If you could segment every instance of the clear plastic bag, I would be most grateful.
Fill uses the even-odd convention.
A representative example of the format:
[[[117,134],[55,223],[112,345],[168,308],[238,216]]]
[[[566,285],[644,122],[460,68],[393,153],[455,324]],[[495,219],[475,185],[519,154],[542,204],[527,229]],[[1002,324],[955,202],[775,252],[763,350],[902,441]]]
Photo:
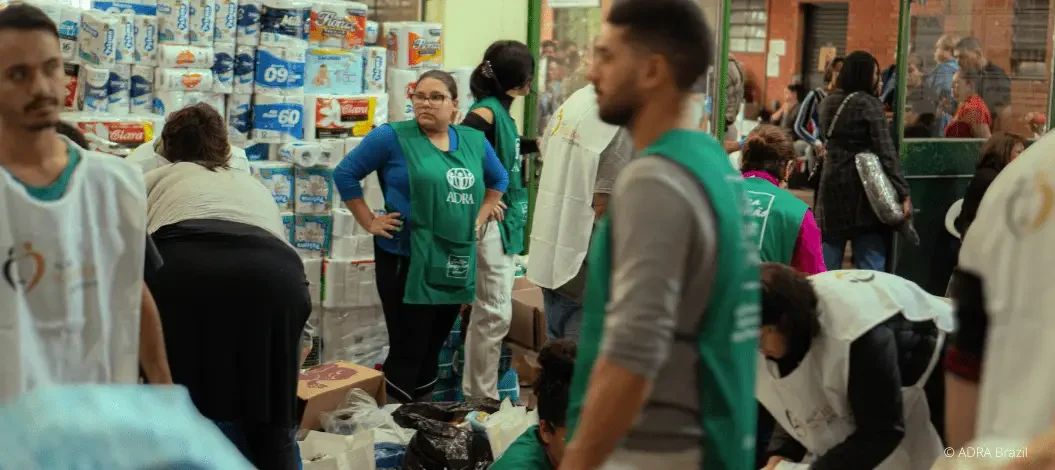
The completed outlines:
[[[396,424],[391,414],[379,408],[373,397],[361,389],[353,389],[346,396],[340,408],[334,411],[322,413],[320,419],[326,432],[334,434],[347,435],[353,435],[363,431],[374,430],[378,442],[392,442],[403,445],[407,444],[413,436],[414,430],[405,429]]]

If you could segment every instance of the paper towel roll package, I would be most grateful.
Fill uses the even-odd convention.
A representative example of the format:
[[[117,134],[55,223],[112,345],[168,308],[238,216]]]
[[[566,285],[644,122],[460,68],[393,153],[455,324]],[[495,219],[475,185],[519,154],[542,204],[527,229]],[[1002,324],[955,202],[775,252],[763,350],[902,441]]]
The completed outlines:
[[[159,26],[158,17],[153,15],[136,15],[134,18],[134,31],[135,63],[139,65],[150,65],[152,66],[157,64]]]
[[[215,0],[215,11],[214,42],[219,43],[235,43],[237,34],[239,7],[239,0]]]
[[[323,149],[319,144],[311,142],[292,142],[281,145],[278,152],[279,160],[291,163],[298,167],[311,167],[319,165],[322,158]]]
[[[109,78],[110,74],[108,70],[88,65],[84,65],[80,69],[81,76],[79,82],[83,88],[81,95],[83,98],[83,110],[87,112],[106,113],[109,103]]]
[[[93,0],[91,3],[91,9],[101,11],[110,14],[117,14],[124,13],[136,15],[156,15],[157,9],[157,0],[133,0],[129,1]]]
[[[335,168],[345,155],[344,150],[345,145],[343,139],[326,139],[313,141],[320,146],[322,151],[317,165],[326,167]],[[333,192],[336,196],[336,191]]]
[[[294,245],[301,256],[313,259],[324,257],[328,252],[330,241],[330,225],[333,218],[329,215],[303,215],[297,214],[295,218],[294,235]]]
[[[251,172],[271,193],[280,211],[285,212],[293,212],[294,205],[293,190],[294,170],[292,164],[284,162],[262,161],[255,161],[250,163]]]
[[[130,13],[120,13],[113,15],[118,19],[118,24],[115,30],[114,42],[115,44],[115,62],[119,64],[133,64],[136,62],[135,51],[135,15]]]
[[[81,21],[81,9],[75,7],[64,5],[50,4],[39,2],[34,4],[44,12],[56,25],[58,30],[63,60],[66,62],[72,62],[76,60],[78,55],[78,32]]]
[[[256,47],[238,44],[236,47],[233,76],[233,93],[240,94],[250,94],[254,92],[256,59]]]
[[[363,263],[353,259],[342,257],[338,258],[334,261],[326,262],[326,280],[323,297],[323,306],[329,308],[350,308],[379,306],[380,302],[375,283],[375,265],[371,263]],[[365,327],[365,322],[361,325]]]
[[[378,45],[379,41],[379,36],[380,26],[377,22],[373,21],[367,21],[365,29],[364,41],[365,45],[372,46]]]
[[[234,43],[222,43],[218,42],[214,44],[215,57],[212,69],[214,76],[214,82],[211,90],[216,93],[232,93],[234,86],[234,78],[235,56],[236,47]]]
[[[309,43],[321,47],[344,48],[349,49],[364,47],[367,11],[367,4],[337,0],[316,0],[311,7],[311,20],[309,30]]]
[[[239,0],[238,4],[238,8],[236,32],[236,43],[240,45],[248,45],[255,46],[259,44],[259,40],[261,12],[262,5],[260,0]]]
[[[109,71],[108,88],[108,101],[107,112],[113,114],[124,115],[130,113],[130,97],[131,65],[117,64]]]
[[[414,118],[413,109],[413,104],[410,98],[414,92],[417,80],[422,71],[418,70],[413,70],[389,68],[387,72],[388,76],[388,80],[387,84],[389,92],[388,111],[388,122],[397,122]]]
[[[358,51],[343,49],[331,49],[313,48],[307,50],[305,70],[304,91],[310,94],[360,94],[364,88],[364,71],[363,54]]]
[[[295,172],[295,203],[294,212],[298,214],[327,214],[332,210],[333,170],[329,168],[312,168],[296,167]]]
[[[184,99],[185,106],[189,106],[201,103],[211,106],[221,117],[226,116],[226,109],[225,96],[219,93],[203,92],[186,92]]]
[[[367,234],[365,235],[357,235],[349,237],[342,237],[332,236],[331,241],[330,256],[335,259],[359,261],[374,260],[374,236]]]
[[[381,93],[379,94],[367,94],[367,96],[372,96],[375,100],[375,105],[374,122],[373,127],[375,128],[388,123],[389,107],[389,96],[385,93]]]
[[[253,140],[271,143],[290,142],[304,139],[304,96],[277,96],[256,94],[254,98],[251,136]]]
[[[281,213],[282,220],[287,236],[287,240],[292,246],[294,238],[294,230],[295,214],[288,212]],[[321,282],[321,262],[320,260],[319,273],[319,279]],[[305,262],[305,269],[307,275],[309,271],[308,264]],[[310,284],[309,289],[310,291]]]
[[[305,111],[304,132],[307,140],[338,138],[344,138],[356,136],[364,136],[373,129],[375,106],[375,97],[363,95],[347,96],[313,95],[305,95]]]
[[[297,46],[306,47],[309,33],[311,14],[311,3],[295,0],[263,0],[261,4],[260,27],[260,45],[284,47]]]
[[[248,94],[232,94],[228,96],[227,111],[228,109],[227,118],[229,139],[233,142],[242,143],[248,141],[251,127],[252,107],[252,96]]]
[[[437,23],[407,22],[385,23],[387,49],[388,49],[388,64],[390,68],[411,69],[427,67],[442,67],[443,63],[442,50],[442,25]]]
[[[214,65],[215,57],[215,49],[211,46],[198,46],[184,45],[162,44],[159,49],[159,66],[169,68],[210,68]]]
[[[185,92],[181,91],[154,91],[153,105],[154,113],[166,117],[170,114],[185,107]]]
[[[154,87],[156,91],[206,91],[211,90],[214,80],[212,69],[181,69],[156,68]]]
[[[131,68],[131,75],[129,92],[130,104],[130,112],[137,114],[148,114],[154,112],[153,91],[154,73],[154,67],[142,65],[133,65]]]
[[[364,61],[364,93],[371,94],[382,94],[386,92],[386,88],[387,50],[382,47],[372,47],[365,48]]]
[[[333,221],[331,234],[333,238],[342,237],[349,237],[360,234],[365,233],[365,229],[362,229],[356,221],[353,213],[349,210],[345,208],[334,208],[333,213]]]
[[[207,46],[212,45],[214,41],[214,28],[216,19],[215,0],[189,0],[190,7],[189,12],[189,44]]]
[[[304,74],[307,48],[294,45],[289,47],[262,46],[257,49],[254,79],[254,91],[259,94],[270,94],[287,95],[302,94],[304,87]]]
[[[466,116],[475,100],[472,94],[470,84],[472,72],[475,70],[475,67],[462,67],[446,70],[451,74],[455,81],[459,92],[458,101],[458,117],[454,123],[459,125]]]
[[[190,44],[189,27],[190,0],[158,0],[157,12],[159,33],[158,40],[161,43],[185,45]]]
[[[82,63],[89,65],[111,68],[116,62],[116,54],[117,44],[115,44],[116,36],[120,21],[117,16],[95,11],[84,11],[82,17],[78,35],[79,55]]]

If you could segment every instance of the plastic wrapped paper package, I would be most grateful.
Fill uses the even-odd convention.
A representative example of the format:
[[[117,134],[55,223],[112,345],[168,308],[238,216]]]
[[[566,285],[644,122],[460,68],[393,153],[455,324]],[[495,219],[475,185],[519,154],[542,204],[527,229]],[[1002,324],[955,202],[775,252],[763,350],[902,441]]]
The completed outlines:
[[[326,283],[323,296],[323,306],[327,308],[355,308],[380,307],[380,300],[375,281],[375,265],[371,262],[350,261],[343,259],[332,259],[327,262],[326,269]]]
[[[66,5],[50,4],[42,2],[34,2],[34,5],[41,9],[56,25],[58,30],[63,60],[67,63],[71,63],[76,62],[78,55],[78,32],[80,27],[82,10],[76,7]]]
[[[443,67],[442,41],[443,25],[438,23],[408,22],[396,22],[394,23],[385,23],[385,30],[388,53],[388,64],[389,68],[405,69],[438,68]]]
[[[307,258],[302,260],[304,265],[306,281],[308,281],[309,293],[313,305],[321,305],[322,299],[322,288],[324,273],[324,260],[320,258]],[[290,217],[291,231],[293,228],[292,216]]]
[[[367,5],[357,2],[316,0],[311,6],[309,34],[309,41],[312,45],[346,49],[360,48],[364,46],[366,29]]]
[[[227,96],[227,118],[229,139],[233,142],[238,143],[246,143],[249,139],[249,134],[251,129],[252,107],[252,96],[248,94],[232,94]]]
[[[236,47],[234,43],[218,43],[214,43],[214,61],[212,66],[212,70],[214,74],[214,82],[212,88],[212,92],[228,94],[233,93]]]
[[[260,0],[239,0],[238,4],[237,23],[235,36],[237,45],[246,45],[255,46],[259,44],[261,11],[262,5]]]
[[[387,330],[380,307],[336,308],[324,308],[322,322],[324,351],[323,352],[323,362],[346,361],[367,367],[372,367],[384,361],[388,344]]]
[[[238,44],[235,51],[233,77],[233,93],[249,95],[254,92],[256,59],[256,47],[246,45]]]
[[[325,167],[297,167],[295,171],[295,205],[294,212],[298,214],[329,214],[332,209],[333,193],[334,189],[333,182],[333,169]]]
[[[281,212],[293,212],[294,204],[293,192],[294,178],[294,169],[292,164],[283,162],[258,161],[250,163],[251,172],[264,186],[268,188]]]
[[[239,10],[239,0],[215,0],[215,9],[214,42],[219,43],[229,43],[234,44],[236,40]]]
[[[158,5],[157,10],[159,34],[158,39],[160,43],[185,45],[190,43],[190,0],[158,0]]]
[[[294,246],[303,258],[321,258],[328,254],[332,216],[325,214],[299,214],[295,216],[294,229]]]
[[[285,95],[300,95],[304,93],[304,78],[307,49],[302,46],[292,44],[284,47],[270,46],[263,46],[257,47],[254,76],[254,92],[260,94]]]
[[[254,96],[252,122],[252,139],[259,142],[274,143],[290,142],[304,139],[304,96],[286,96],[264,95],[258,94]]]
[[[293,46],[306,47],[309,35],[309,30],[311,18],[311,3],[295,0],[263,0],[261,4],[260,17],[260,46],[266,46],[289,47]]]
[[[209,45],[213,44],[215,34],[214,30],[216,19],[216,7],[215,0],[189,0],[189,42],[193,45]]]
[[[284,230],[284,234],[287,235],[286,239],[292,246],[293,242],[294,226],[295,214],[291,212],[282,212],[281,214]],[[311,287],[309,283],[309,291]]]
[[[154,87],[155,91],[207,91],[211,90],[214,82],[214,75],[211,69],[157,68],[155,72]]]
[[[78,33],[78,45],[80,61],[82,64],[102,67],[108,69],[114,66],[116,62],[117,45],[115,41],[120,22],[120,18],[118,16],[97,11],[84,11],[81,17],[81,22]]]
[[[304,132],[306,140],[327,139],[340,139],[350,137],[363,137],[373,129],[376,104],[376,98],[372,96],[362,95],[339,96],[325,95],[305,95],[304,109],[305,113]]]
[[[304,86],[305,93],[316,94],[358,95],[364,92],[364,54],[360,51],[337,49],[312,48],[306,51]]]
[[[82,65],[79,70],[78,84],[82,90],[80,94],[82,102],[82,108],[85,112],[106,113],[109,105],[109,82],[110,74],[107,69],[88,65]]]
[[[118,64],[110,70],[108,82],[108,101],[107,112],[112,114],[123,115],[129,114],[131,109],[130,100],[130,86],[132,71],[132,65]]]

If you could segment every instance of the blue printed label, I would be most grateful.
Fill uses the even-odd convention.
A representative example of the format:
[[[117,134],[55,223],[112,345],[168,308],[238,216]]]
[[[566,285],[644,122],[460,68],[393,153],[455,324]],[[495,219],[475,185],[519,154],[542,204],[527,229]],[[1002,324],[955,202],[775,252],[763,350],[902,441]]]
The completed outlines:
[[[116,73],[111,72],[109,75],[108,84],[108,89],[110,94],[113,95],[117,93],[125,92],[129,90],[129,80],[127,77],[123,77]]]
[[[58,26],[58,31],[61,39],[71,40],[75,40],[77,38],[79,27],[79,22],[75,21],[68,20],[61,22]]]
[[[109,13],[132,13],[138,15],[157,15],[159,8],[157,5],[149,5],[125,2],[103,1],[92,1],[92,9],[103,11]]]
[[[236,76],[252,78],[255,72],[255,56],[251,53],[237,53],[234,59],[234,72]]]
[[[257,5],[244,4],[240,4],[237,9],[237,26],[242,29],[254,27],[261,22],[261,12]]]
[[[146,98],[152,94],[152,84],[147,77],[140,75],[132,75],[130,82],[130,96],[134,104],[146,104]]]
[[[268,88],[281,89],[289,88],[289,83],[294,79],[293,74],[297,73],[292,63],[276,56],[269,51],[263,50],[257,52],[257,58],[255,70],[255,79],[257,86]],[[301,64],[300,71],[300,79],[302,85],[303,83],[303,64]]]
[[[275,103],[273,104],[254,104],[253,109],[253,125],[254,129],[268,130],[281,132],[299,139],[303,138],[303,103]]]
[[[136,51],[141,55],[148,55],[156,49],[157,30],[155,25],[151,23],[145,23],[141,24],[137,24],[134,29],[134,36],[143,38],[140,48],[141,49]]]
[[[230,109],[229,116],[229,125],[239,133],[247,133],[250,129],[250,116],[251,108],[249,104],[244,104]]]
[[[206,3],[201,6],[202,12],[201,17],[199,20],[199,30],[203,33],[207,34],[212,31],[215,20],[215,14],[213,10],[213,3]]]
[[[310,21],[310,8],[295,8],[287,9],[270,7],[265,5],[261,10],[260,19],[260,27],[261,33],[269,33],[302,40],[308,40]]]
[[[104,56],[109,57],[115,57],[114,42],[115,31],[112,29],[107,28],[106,33],[103,49]]]
[[[235,59],[231,54],[224,52],[216,52],[214,60],[214,64],[212,68],[213,72],[217,75],[230,73],[235,69]]]
[[[385,57],[379,54],[374,54],[376,55],[372,55],[372,73],[370,79],[371,81],[376,82],[383,83],[385,79],[384,75],[383,77],[385,67],[384,66]]]

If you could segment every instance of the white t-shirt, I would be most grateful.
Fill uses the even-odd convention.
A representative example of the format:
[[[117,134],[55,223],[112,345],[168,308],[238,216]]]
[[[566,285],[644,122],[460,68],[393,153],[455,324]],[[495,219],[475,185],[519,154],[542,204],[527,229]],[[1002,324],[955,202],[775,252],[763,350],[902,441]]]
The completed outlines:
[[[1055,354],[1055,290],[1051,288],[1051,272],[1055,262],[1055,160],[1055,133],[1050,133],[1031,146],[999,174],[986,193],[980,205],[976,220],[985,222],[973,224],[965,237],[959,259],[960,268],[981,278],[989,318],[986,348],[983,360],[976,437],[982,438],[1029,440],[1050,427],[1055,410],[1055,374],[1050,373],[1051,359]]]
[[[37,200],[9,173],[0,168],[0,253],[4,260],[0,292],[0,403],[36,388],[58,383],[135,383],[139,377],[138,358],[140,309],[143,289],[146,199],[141,173],[118,157],[82,150],[82,158],[71,174],[63,197],[52,201]]]

